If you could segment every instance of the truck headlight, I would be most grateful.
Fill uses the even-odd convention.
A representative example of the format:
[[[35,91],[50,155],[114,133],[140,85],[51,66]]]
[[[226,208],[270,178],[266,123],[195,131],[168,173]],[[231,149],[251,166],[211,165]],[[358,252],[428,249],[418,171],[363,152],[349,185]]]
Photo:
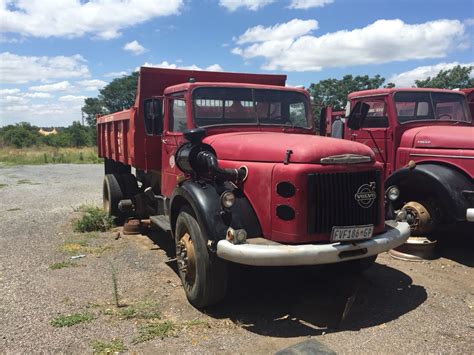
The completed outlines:
[[[393,202],[397,200],[398,199],[400,195],[400,191],[398,187],[396,186],[391,186],[387,189],[386,194],[387,198],[391,201]]]
[[[226,208],[227,209],[231,208],[234,205],[235,201],[235,196],[233,192],[231,191],[226,191],[221,195],[220,200],[222,207]]]

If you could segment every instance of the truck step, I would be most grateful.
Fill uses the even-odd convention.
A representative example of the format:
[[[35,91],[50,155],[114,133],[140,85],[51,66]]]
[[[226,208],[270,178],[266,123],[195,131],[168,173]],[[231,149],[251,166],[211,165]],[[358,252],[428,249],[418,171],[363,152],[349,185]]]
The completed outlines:
[[[170,227],[169,217],[168,217],[164,215],[158,215],[154,216],[150,216],[150,223],[156,226],[164,231],[168,232],[171,231],[171,225]]]

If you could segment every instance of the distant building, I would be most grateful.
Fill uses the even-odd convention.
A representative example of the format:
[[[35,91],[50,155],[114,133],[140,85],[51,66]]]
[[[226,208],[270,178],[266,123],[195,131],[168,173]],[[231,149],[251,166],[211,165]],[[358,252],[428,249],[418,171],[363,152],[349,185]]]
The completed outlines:
[[[52,131],[46,131],[42,128],[40,128],[38,132],[39,134],[44,136],[55,135],[58,133],[54,127]]]

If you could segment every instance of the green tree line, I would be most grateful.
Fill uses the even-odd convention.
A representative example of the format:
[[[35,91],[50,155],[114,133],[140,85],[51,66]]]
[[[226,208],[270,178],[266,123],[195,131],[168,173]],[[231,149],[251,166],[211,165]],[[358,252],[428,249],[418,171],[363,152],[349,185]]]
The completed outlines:
[[[40,128],[32,125],[26,122],[22,122],[14,125],[8,125],[0,128],[0,146],[12,146],[18,148],[24,148],[33,146],[44,145],[55,147],[77,147],[94,146],[96,143],[96,132],[95,128],[84,126],[78,122],[74,122],[68,127],[60,129],[57,134],[53,134],[44,136],[39,133]]]

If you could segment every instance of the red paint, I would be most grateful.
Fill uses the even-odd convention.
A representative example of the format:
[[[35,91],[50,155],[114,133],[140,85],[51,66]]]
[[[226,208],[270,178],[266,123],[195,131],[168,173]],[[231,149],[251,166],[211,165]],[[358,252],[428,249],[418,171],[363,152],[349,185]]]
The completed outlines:
[[[468,124],[443,121],[420,121],[401,124],[398,121],[394,99],[394,95],[398,92],[422,92],[445,93],[459,93],[459,91],[436,89],[422,89],[416,88],[402,89],[392,88],[361,91],[350,93],[348,97],[352,108],[358,101],[370,102],[379,101],[385,104],[388,122],[387,127],[352,130],[345,126],[344,139],[360,142],[370,147],[376,154],[378,161],[384,163],[385,176],[387,177],[397,170],[406,166],[411,159],[417,163],[438,163],[448,165],[463,172],[474,179],[474,125],[472,121]],[[468,103],[473,110],[474,89],[465,89],[461,91],[468,97]]]
[[[382,170],[382,165],[376,162],[352,165],[320,165],[319,160],[324,157],[348,153],[375,156],[369,147],[362,144],[314,135],[314,126],[309,129],[255,125],[253,126],[237,126],[211,127],[206,129],[207,135],[204,142],[210,144],[215,150],[221,166],[237,168],[243,165],[248,167],[249,174],[247,180],[240,186],[255,210],[266,238],[289,243],[296,243],[329,240],[329,235],[307,234],[307,177],[309,173],[332,172],[353,172],[371,170]],[[172,132],[169,121],[171,99],[177,95],[190,104],[192,91],[196,88],[205,86],[234,87],[247,87],[290,91],[304,94],[309,103],[309,96],[307,90],[285,87],[286,75],[265,75],[141,68],[135,105],[129,110],[97,118],[99,156],[112,159],[145,171],[156,170],[161,173],[161,193],[166,197],[170,197],[177,182],[177,177],[182,175],[173,162],[176,149],[184,140],[182,133]],[[164,95],[164,122],[162,135],[157,136],[145,135],[144,118],[144,100]],[[288,180],[296,186],[296,196],[285,199],[276,194],[276,183]],[[275,214],[276,206],[284,203],[292,206],[297,213],[293,221],[284,221],[277,218]],[[186,104],[186,128],[193,128],[192,105]],[[384,220],[380,217],[380,223],[375,229],[376,233],[383,232]],[[292,151],[288,165],[283,164],[288,149]],[[383,216],[383,198],[380,198],[379,214]],[[379,186],[379,196],[383,196],[383,186]],[[194,78],[196,83],[188,83],[189,78]]]

